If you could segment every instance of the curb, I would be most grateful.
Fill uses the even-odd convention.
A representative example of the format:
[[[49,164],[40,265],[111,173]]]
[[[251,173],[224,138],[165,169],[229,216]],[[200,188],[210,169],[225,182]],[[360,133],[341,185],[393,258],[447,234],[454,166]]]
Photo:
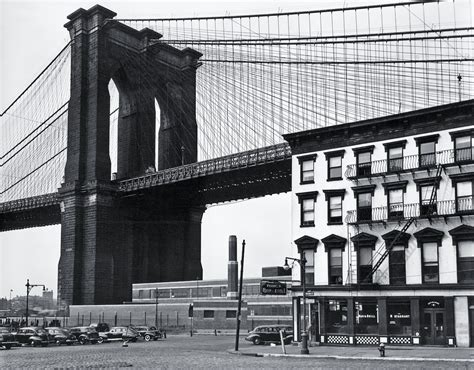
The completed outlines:
[[[227,350],[228,353],[236,355],[248,356],[257,357],[278,357],[301,358],[322,358],[327,359],[350,360],[372,360],[395,361],[413,361],[424,362],[428,361],[437,362],[443,362],[470,363],[474,363],[474,359],[449,359],[441,358],[419,357],[393,357],[355,356],[327,355],[318,355],[284,354],[259,353],[253,352],[244,352],[232,350]]]

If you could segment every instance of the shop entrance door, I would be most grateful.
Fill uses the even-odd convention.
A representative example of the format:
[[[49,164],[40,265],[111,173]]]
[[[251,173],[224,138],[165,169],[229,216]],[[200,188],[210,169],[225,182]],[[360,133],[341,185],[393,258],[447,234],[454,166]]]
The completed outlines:
[[[319,333],[319,320],[318,303],[316,303],[310,305],[311,309],[311,325],[309,329],[310,333],[309,332],[310,336],[312,342],[319,342],[320,338]]]
[[[445,328],[445,314],[444,310],[425,309],[423,316],[423,340],[424,344],[433,345],[446,345]]]

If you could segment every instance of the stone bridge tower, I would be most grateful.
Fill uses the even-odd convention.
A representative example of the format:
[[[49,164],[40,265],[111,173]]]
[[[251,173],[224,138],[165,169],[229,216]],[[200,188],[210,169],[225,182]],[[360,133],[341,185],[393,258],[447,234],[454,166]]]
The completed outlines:
[[[68,115],[68,146],[64,182],[59,190],[61,198],[61,252],[58,285],[59,299],[66,304],[96,304],[119,303],[131,299],[131,283],[136,282],[182,280],[202,278],[200,258],[201,220],[204,208],[190,206],[195,190],[178,186],[134,194],[125,198],[118,196],[116,184],[111,179],[111,163],[109,153],[110,112],[109,81],[114,80],[119,92],[118,147],[117,178],[127,178],[142,174],[151,165],[155,165],[155,98],[160,107],[161,121],[158,143],[158,168],[163,169],[197,161],[197,128],[195,114],[196,71],[201,54],[191,49],[178,50],[159,41],[161,35],[149,29],[138,31],[114,20],[115,13],[98,5],[87,10],[79,9],[68,16],[69,22],[65,24],[71,35],[71,90]]]

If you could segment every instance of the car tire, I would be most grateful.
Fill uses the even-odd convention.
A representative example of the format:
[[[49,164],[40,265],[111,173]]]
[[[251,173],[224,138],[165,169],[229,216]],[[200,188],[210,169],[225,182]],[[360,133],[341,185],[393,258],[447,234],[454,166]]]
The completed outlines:
[[[56,340],[56,345],[60,346],[61,345],[61,341],[60,340]]]
[[[79,343],[82,345],[85,345],[87,342],[86,338],[82,337],[79,339]]]
[[[100,338],[96,341],[100,344],[102,344],[104,342],[104,338],[102,337],[98,337]]]
[[[146,342],[147,340],[147,342],[151,341],[152,338],[151,337],[149,334],[146,334],[144,338]]]
[[[11,345],[9,344],[8,344],[4,346],[6,350],[7,350],[11,349]]]
[[[252,339],[254,345],[258,345],[262,344],[262,339],[259,337],[255,337],[254,339],[253,337],[253,341]]]
[[[30,342],[31,346],[36,347],[36,341],[32,340]]]

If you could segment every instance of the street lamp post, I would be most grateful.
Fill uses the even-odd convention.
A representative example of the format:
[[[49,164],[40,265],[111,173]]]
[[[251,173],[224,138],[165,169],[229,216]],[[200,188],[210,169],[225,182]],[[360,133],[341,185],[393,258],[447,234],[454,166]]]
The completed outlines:
[[[12,295],[13,289],[10,289],[10,297],[9,301],[10,311],[12,311]],[[12,312],[9,313],[12,314]]]
[[[46,290],[45,285],[41,284],[31,284],[29,283],[29,279],[27,279],[26,288],[27,288],[26,303],[26,311],[25,315],[26,319],[26,324],[28,327],[28,321],[29,309],[28,304],[29,306],[29,295],[30,291],[33,287],[42,286],[44,291]]]
[[[155,328],[159,329],[158,328],[158,288],[155,288]]]
[[[308,335],[306,321],[306,276],[305,269],[307,260],[305,258],[303,254],[301,259],[289,257],[285,257],[285,263],[283,267],[285,270],[289,270],[291,268],[288,264],[288,259],[299,264],[301,268],[301,272],[302,276],[301,278],[303,291],[303,329],[301,335],[302,341],[301,354],[309,354],[308,345]]]

